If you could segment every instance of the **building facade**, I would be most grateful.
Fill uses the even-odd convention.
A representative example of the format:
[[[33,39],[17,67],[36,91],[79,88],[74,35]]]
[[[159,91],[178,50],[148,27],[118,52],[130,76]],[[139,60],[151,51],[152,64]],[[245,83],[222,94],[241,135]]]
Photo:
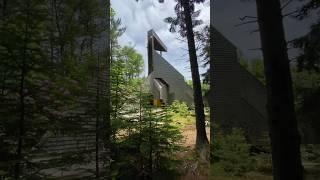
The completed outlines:
[[[191,87],[185,82],[184,76],[180,73],[169,63],[161,56],[162,52],[166,52],[167,48],[154,31],[150,30],[148,33],[148,47],[147,45],[148,53],[148,81],[151,93],[153,94],[155,100],[159,100],[164,104],[171,104],[175,100],[186,102],[190,107],[193,103],[193,91]]]
[[[219,124],[223,130],[229,131],[236,127],[244,129],[249,140],[256,143],[262,137],[267,135],[268,125],[267,126],[266,95],[266,87],[250,73],[239,63],[238,50],[227,38],[214,28],[213,29],[212,33],[213,41],[212,47],[213,51],[212,57],[213,73],[210,77],[213,87],[208,96],[208,100],[211,107],[213,122]]]

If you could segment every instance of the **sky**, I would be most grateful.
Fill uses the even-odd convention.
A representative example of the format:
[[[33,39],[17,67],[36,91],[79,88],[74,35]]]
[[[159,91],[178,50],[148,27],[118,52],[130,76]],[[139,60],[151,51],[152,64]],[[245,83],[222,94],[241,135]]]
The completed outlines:
[[[120,45],[126,45],[133,46],[139,53],[143,55],[145,67],[145,76],[147,71],[147,33],[151,28],[155,31],[167,47],[168,51],[162,53],[165,59],[171,64],[187,79],[191,79],[190,65],[188,59],[187,45],[185,42],[181,42],[181,38],[178,34],[169,32],[169,25],[163,21],[167,17],[171,17],[175,15],[174,10],[175,3],[174,0],[168,0],[164,3],[160,3],[156,0],[139,0],[139,3],[134,0],[111,0],[112,7],[116,12],[116,17],[121,19],[122,25],[126,27],[126,32],[119,39]],[[204,22],[203,26],[210,23],[210,13],[209,0],[203,4],[197,6],[201,11],[199,18],[203,20]],[[200,73],[205,72],[205,69],[200,67]]]
[[[160,3],[156,0],[139,0],[139,3],[134,0],[111,0],[112,7],[116,12],[116,17],[122,19],[122,24],[126,27],[126,31],[119,41],[120,45],[127,45],[134,46],[137,51],[143,55],[145,64],[145,72],[147,72],[147,30],[154,29],[157,34],[168,48],[168,52],[164,52],[163,55],[167,60],[171,64],[181,73],[185,76],[186,79],[191,79],[190,67],[188,61],[187,44],[180,41],[181,37],[178,34],[169,32],[169,25],[164,22],[165,17],[174,16],[174,0],[166,0],[165,3]],[[216,28],[232,42],[240,51],[243,56],[248,60],[262,57],[261,50],[251,50],[260,48],[260,42],[259,33],[250,33],[257,28],[257,24],[253,23],[237,27],[235,25],[243,22],[239,18],[246,16],[256,16],[256,8],[254,2],[246,2],[238,0],[214,0],[213,13],[213,23]],[[301,36],[307,33],[311,24],[316,20],[317,15],[314,14],[306,20],[300,21],[290,17],[284,18],[284,24],[286,35],[288,41]],[[209,0],[204,3],[196,7],[201,10],[199,18],[204,21],[204,25],[209,24],[210,20],[210,9]],[[301,6],[301,2],[295,1],[284,9],[283,14],[289,13]],[[290,58],[294,58],[300,51],[291,48],[288,52]],[[206,72],[206,69],[200,67],[200,73]]]

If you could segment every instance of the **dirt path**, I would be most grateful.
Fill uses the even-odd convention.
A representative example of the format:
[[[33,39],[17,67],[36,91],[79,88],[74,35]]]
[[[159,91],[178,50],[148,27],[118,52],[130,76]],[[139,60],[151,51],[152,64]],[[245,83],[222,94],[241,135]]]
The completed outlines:
[[[182,131],[182,135],[183,135],[185,143],[184,141],[183,145],[185,147],[192,148],[192,150],[195,146],[196,140],[196,129],[195,125],[188,125],[181,130]],[[207,136],[210,142],[210,129],[208,126],[206,129]]]
[[[207,180],[208,178],[208,172],[203,172],[203,165],[201,165],[199,161],[195,156],[195,151],[194,151],[196,140],[196,129],[195,125],[186,125],[188,126],[184,127],[181,131],[184,138],[183,146],[184,148],[182,151],[177,154],[177,157],[182,160],[183,160],[182,171],[184,175],[181,178],[181,180]],[[210,129],[206,127],[206,130],[208,138],[210,138]],[[209,170],[208,169],[209,167],[205,169]]]

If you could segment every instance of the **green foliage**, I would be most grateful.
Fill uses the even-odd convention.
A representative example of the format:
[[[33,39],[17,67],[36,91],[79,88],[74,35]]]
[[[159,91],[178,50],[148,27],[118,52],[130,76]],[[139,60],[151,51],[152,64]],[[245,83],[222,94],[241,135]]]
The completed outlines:
[[[255,159],[255,170],[262,173],[267,174],[272,174],[272,158],[270,153],[262,153],[258,154],[255,154],[253,158]]]
[[[265,80],[264,67],[263,60],[261,59],[253,59],[249,61],[244,59],[241,59],[240,62],[241,65],[246,69],[256,78],[261,82],[264,84],[265,84]]]
[[[174,17],[169,17],[165,18],[165,22],[169,24],[170,24],[170,26],[169,31],[175,33],[177,30],[182,37],[186,37],[187,36],[187,32],[186,23],[184,17],[183,3],[182,2],[184,1],[179,0],[175,0],[176,4],[174,9],[176,14],[176,16]],[[190,14],[192,18],[192,26],[194,27],[202,24],[204,22],[201,20],[197,19],[197,18],[200,14],[200,10],[195,11],[195,4],[199,4],[204,2],[204,0],[193,0],[188,2],[189,6],[190,4]]]
[[[319,54],[320,42],[319,44],[320,38],[320,22],[316,22],[318,23],[312,25],[310,29],[311,29],[309,33],[292,41],[292,44],[294,48],[299,48],[302,52],[298,55],[297,60],[297,66],[299,71],[304,70],[314,70],[319,72],[320,68],[320,58]]]
[[[298,72],[294,70],[293,71],[292,75],[293,79],[293,86],[295,94],[296,106],[298,110],[304,108],[303,106],[307,105],[309,100],[313,101],[312,100],[312,97],[316,95],[320,86],[320,76],[318,73],[314,72],[310,72],[306,71]],[[312,104],[316,102],[311,103]]]
[[[249,68],[251,73],[261,82],[265,84],[265,82],[264,67],[263,60],[259,59],[255,59],[251,61],[250,68]]]
[[[132,108],[129,114],[129,109],[124,117],[122,125],[117,134],[118,137],[114,143],[114,152],[116,152],[113,157],[114,161],[112,165],[112,176],[116,179],[128,179],[134,177],[139,178],[154,177],[158,174],[170,172],[173,172],[177,166],[177,162],[171,157],[175,152],[179,150],[179,142],[182,138],[177,127],[170,125],[172,124],[168,109],[157,108],[150,104],[150,100],[152,99],[151,95],[145,92],[141,92],[143,88],[140,88],[140,94],[135,93],[134,101],[130,101],[130,105],[127,104],[127,109]]]
[[[295,48],[299,48],[301,51],[296,60],[297,62],[296,64],[299,71],[306,70],[319,72],[320,68],[320,58],[319,53],[320,43],[320,22],[318,18],[316,22],[310,26],[310,30],[307,34],[293,40],[290,44]],[[309,0],[304,3],[300,8],[298,8],[296,14],[295,12],[295,17],[300,20],[302,20],[308,18],[310,14],[314,12],[319,10],[320,6],[320,1],[318,0]]]
[[[301,149],[302,153],[301,152],[302,156],[302,159],[305,161],[311,162],[320,163],[320,148],[319,144],[305,144],[307,145],[303,145]]]
[[[131,79],[136,78],[138,77],[143,70],[143,58],[141,54],[137,53],[135,49],[133,47],[125,46],[122,49],[121,47],[120,56],[124,59],[126,67],[126,76]]]
[[[202,95],[204,96],[208,93],[210,89],[210,85],[206,83],[202,83],[201,86],[202,91]]]
[[[105,11],[107,7],[98,0],[71,0],[65,1],[45,0],[9,0],[6,6],[1,6],[0,32],[0,133],[0,177],[4,176],[9,179],[18,176],[22,179],[50,179],[50,175],[41,172],[45,169],[51,169],[68,171],[74,165],[86,165],[95,161],[94,154],[97,146],[100,151],[101,178],[109,178],[109,166],[111,157],[112,177],[117,178],[148,177],[155,176],[160,173],[174,173],[178,163],[173,157],[174,153],[179,150],[180,146],[181,135],[177,127],[172,125],[172,118],[168,108],[158,109],[149,104],[151,99],[150,94],[141,90],[148,88],[142,86],[146,80],[139,77],[143,69],[143,58],[134,48],[129,46],[121,47],[118,43],[118,39],[126,29],[121,26],[121,19],[115,19],[115,12],[111,9],[111,43],[112,51],[110,75],[106,70],[109,62],[106,48],[101,42],[106,41],[106,18]],[[70,148],[63,144],[58,149],[50,150],[47,146],[50,138],[85,138],[89,137],[99,137],[95,142],[86,142],[85,147],[79,145],[77,140]],[[111,149],[105,122],[107,115],[108,100],[110,94],[111,106]],[[177,112],[184,115],[188,110],[185,105],[179,105]],[[95,175],[92,170],[86,169],[90,177]],[[111,83],[110,93],[107,88],[107,82]],[[57,139],[58,144],[65,141]],[[19,174],[15,166],[19,166]]]
[[[208,93],[210,89],[210,85],[206,82],[209,82],[205,80],[203,81],[205,82],[201,83],[202,96],[204,96]],[[192,80],[187,80],[186,82],[192,89],[193,87]]]
[[[302,140],[307,141],[316,142],[317,138],[315,137],[320,137],[319,130],[320,124],[318,120],[319,115],[320,101],[320,74],[316,72],[310,71],[299,71],[293,70],[292,76],[293,78],[293,85],[297,118],[300,124],[300,129],[302,133]]]
[[[234,129],[228,134],[222,134],[219,128],[215,128],[212,132],[214,132],[214,136],[213,144],[211,144],[211,150],[213,161],[212,174],[221,174],[221,175],[225,174],[237,176],[240,176],[254,169],[255,165],[255,161],[250,155],[250,146],[247,142],[245,138],[244,133],[241,129]]]
[[[199,31],[195,31],[195,40],[199,42],[200,47],[198,51],[200,51],[199,53],[199,57],[203,63],[203,68],[207,68],[207,70],[206,72],[202,74],[204,84],[209,84],[210,82],[210,29],[208,25],[206,25],[203,29]]]
[[[169,110],[170,111],[172,115],[177,115],[183,117],[187,117],[191,115],[191,112],[189,108],[185,102],[181,102],[181,101],[176,100],[170,105]]]
[[[249,66],[249,64],[247,60],[242,57],[241,57],[239,61],[239,62],[244,68],[248,70]]]
[[[117,39],[122,35],[123,29],[121,26],[121,20],[115,20],[112,24],[112,28],[115,32],[114,31],[115,36],[112,42],[112,52],[113,52],[111,64],[111,71],[110,75],[111,79],[111,97],[112,111],[111,115],[112,127],[112,135],[114,140],[116,140],[116,135],[122,128],[127,126],[125,118],[122,116],[124,115],[133,113],[136,109],[129,107],[127,107],[137,102],[137,96],[133,94],[139,91],[139,87],[142,82],[138,77],[143,69],[143,59],[141,55],[132,47],[125,46],[121,47],[118,43]]]
[[[100,36],[105,30],[102,23],[98,23],[97,19],[104,18],[103,9],[98,0],[87,0],[83,1],[73,0],[69,1],[19,0],[9,0],[3,8],[4,14],[1,14],[0,25],[0,57],[1,61],[0,68],[0,140],[1,144],[0,151],[5,156],[0,156],[1,169],[8,177],[19,176],[24,179],[29,178],[44,177],[39,170],[61,166],[69,167],[73,164],[83,164],[83,158],[71,158],[70,153],[61,153],[58,159],[50,159],[45,162],[33,161],[41,155],[45,157],[54,157],[42,143],[46,134],[62,134],[66,136],[84,133],[89,130],[82,125],[92,118],[92,110],[95,106],[94,100],[95,95],[90,88],[95,80],[97,74],[94,73],[97,68],[98,54],[104,51],[95,49]],[[79,149],[72,153],[82,157],[90,152]],[[18,165],[19,161],[21,170],[18,175],[14,167]],[[21,154],[17,153],[21,143]],[[101,67],[106,64],[100,63]]]

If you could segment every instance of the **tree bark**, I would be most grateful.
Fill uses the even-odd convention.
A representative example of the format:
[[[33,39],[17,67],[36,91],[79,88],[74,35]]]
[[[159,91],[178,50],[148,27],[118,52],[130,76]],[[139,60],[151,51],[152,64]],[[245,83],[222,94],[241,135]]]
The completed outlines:
[[[303,180],[303,169],[300,156],[300,138],[297,126],[297,121],[295,115],[291,75],[284,30],[281,11],[281,5],[279,0],[256,0],[258,18],[264,62],[267,91],[267,104],[269,127],[269,133],[271,141],[272,150],[273,172],[274,180],[283,180],[287,179],[294,180]]]
[[[97,68],[97,72],[96,93],[96,135],[95,146],[96,163],[95,161],[96,169],[96,179],[98,179],[100,178],[99,159],[99,150],[100,132],[100,97],[100,63],[99,54],[98,56]]]
[[[197,129],[196,145],[197,149],[202,149],[205,145],[209,144],[205,128],[205,120],[204,107],[201,88],[201,84],[199,72],[198,67],[197,57],[194,38],[193,28],[191,14],[189,1],[188,0],[184,0],[182,1],[181,1],[184,11],[185,20],[187,33],[187,37],[189,53],[191,71],[192,73],[193,89],[194,93],[194,102],[196,118],[196,131]]]
[[[105,84],[106,91],[106,95],[104,101],[106,103],[106,107],[104,117],[104,122],[105,128],[104,132],[105,132],[104,140],[107,152],[107,156],[110,156],[111,146],[111,119],[110,115],[111,111],[111,78],[110,80],[111,72],[110,74],[111,60],[112,55],[111,52],[111,36],[110,23],[111,11],[110,0],[107,0],[104,2],[106,6],[106,16],[107,20],[106,25],[106,60],[105,64],[106,76],[106,86]],[[110,173],[110,163],[112,162],[107,162],[107,166],[106,168],[107,174]],[[107,177],[106,179],[111,179],[111,177]]]
[[[29,14],[30,2],[26,0],[26,16],[24,34],[24,40],[23,44],[21,68],[19,96],[19,106],[20,114],[19,123],[18,141],[17,152],[17,157],[15,167],[15,179],[20,179],[21,171],[21,162],[23,158],[22,154],[24,137],[25,133],[25,83],[25,79],[27,72],[27,65],[26,61],[27,55],[27,45],[29,38]]]
[[[4,18],[7,14],[7,0],[2,0],[2,4],[0,5],[2,5],[1,10],[2,8],[2,18]]]

